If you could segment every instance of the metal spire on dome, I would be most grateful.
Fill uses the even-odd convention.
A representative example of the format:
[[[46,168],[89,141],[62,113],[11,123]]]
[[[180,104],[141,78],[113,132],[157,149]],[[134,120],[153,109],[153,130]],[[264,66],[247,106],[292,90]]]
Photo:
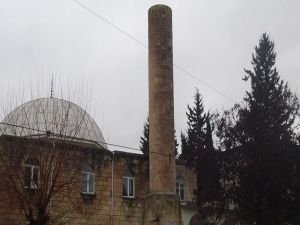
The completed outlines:
[[[50,98],[53,98],[54,94],[53,81],[53,74],[52,72],[51,85],[50,94]]]

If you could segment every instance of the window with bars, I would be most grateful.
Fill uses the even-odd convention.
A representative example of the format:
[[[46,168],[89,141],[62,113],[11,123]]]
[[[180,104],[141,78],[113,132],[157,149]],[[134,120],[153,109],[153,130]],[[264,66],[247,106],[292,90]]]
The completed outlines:
[[[95,172],[93,168],[94,167],[89,166],[85,166],[83,169],[82,174],[82,179],[81,192],[84,194],[95,194]]]

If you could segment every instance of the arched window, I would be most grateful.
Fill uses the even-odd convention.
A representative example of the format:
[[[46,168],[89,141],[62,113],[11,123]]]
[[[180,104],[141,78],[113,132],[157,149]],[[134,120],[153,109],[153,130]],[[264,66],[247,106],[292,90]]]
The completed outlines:
[[[130,198],[134,198],[135,187],[134,181],[134,177],[132,172],[127,168],[126,169],[123,176],[123,197]]]
[[[38,188],[39,180],[39,165],[38,160],[34,159],[28,159],[25,163],[24,178],[25,176],[24,184],[25,182],[25,188],[36,189]]]
[[[83,167],[82,174],[82,183],[81,190],[83,194],[95,194],[95,172],[93,167],[89,165],[87,165]]]
[[[176,179],[176,192],[180,200],[180,201],[184,201],[185,199],[185,185],[184,178],[180,176],[179,175]]]

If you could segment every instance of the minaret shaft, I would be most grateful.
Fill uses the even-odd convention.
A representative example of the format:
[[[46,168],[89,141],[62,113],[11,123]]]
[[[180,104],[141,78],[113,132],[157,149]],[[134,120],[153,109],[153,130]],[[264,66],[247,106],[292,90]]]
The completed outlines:
[[[172,12],[169,7],[162,5],[155,5],[149,9],[148,15],[149,31],[149,137],[149,162],[150,192],[145,200],[145,204],[144,225],[182,225],[181,211],[178,197],[175,192],[175,162],[174,119],[173,86],[173,63],[172,40]]]
[[[172,12],[170,8],[166,6],[158,5],[149,9],[148,19],[149,21],[149,101],[149,131],[150,141],[149,145],[150,151],[149,155],[150,161],[150,192],[175,192],[175,171],[174,153],[175,149],[174,142],[174,115],[173,92],[173,62],[172,39]]]

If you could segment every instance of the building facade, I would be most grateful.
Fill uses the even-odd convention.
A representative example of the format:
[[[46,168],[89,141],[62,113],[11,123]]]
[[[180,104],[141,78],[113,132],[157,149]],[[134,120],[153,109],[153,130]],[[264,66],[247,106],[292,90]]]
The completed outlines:
[[[1,123],[0,160],[0,173],[3,181],[0,188],[0,225],[19,225],[30,224],[26,218],[30,217],[30,211],[34,218],[38,212],[37,207],[42,207],[45,202],[47,213],[51,218],[53,224],[96,225],[142,225],[144,221],[145,198],[149,192],[149,169],[148,160],[140,152],[124,151],[108,149],[102,134],[94,120],[80,107],[68,101],[52,98],[46,98],[29,101],[11,112]],[[192,168],[186,168],[184,161],[176,160],[176,191],[181,203],[183,223],[188,225],[190,218],[197,212],[195,205],[196,176]],[[48,202],[43,200],[44,196],[51,195],[52,189],[56,190]],[[52,165],[48,164],[51,158]],[[10,180],[15,175],[16,179]],[[52,166],[59,164],[59,167]]]

